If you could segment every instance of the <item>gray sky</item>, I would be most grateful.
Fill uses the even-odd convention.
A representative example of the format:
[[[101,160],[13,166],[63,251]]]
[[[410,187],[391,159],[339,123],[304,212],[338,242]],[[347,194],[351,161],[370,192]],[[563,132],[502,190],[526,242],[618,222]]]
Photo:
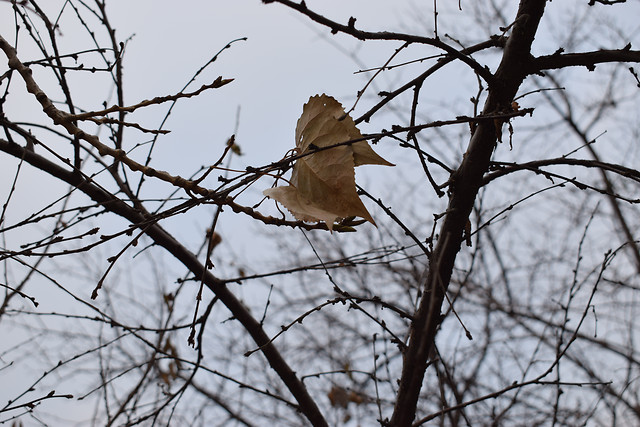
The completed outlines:
[[[220,76],[236,79],[233,83],[195,98],[179,101],[164,128],[172,132],[160,138],[154,152],[154,167],[189,177],[201,166],[211,164],[218,158],[227,139],[234,131],[239,112],[237,141],[246,155],[234,160],[233,167],[258,166],[280,159],[294,144],[294,129],[303,105],[311,95],[326,93],[335,97],[345,105],[350,105],[370,74],[354,74],[359,68],[354,58],[370,66],[382,65],[400,43],[371,43],[361,49],[351,37],[330,34],[329,30],[278,4],[265,5],[258,0],[210,1],[179,2],[163,0],[107,1],[107,10],[119,40],[128,39],[124,61],[126,104],[133,104],[152,97],[177,93],[198,69],[231,40],[248,37],[223,53],[215,64],[204,72],[189,89],[194,89]],[[411,1],[354,0],[350,1],[323,0],[307,2],[308,6],[345,24],[350,16],[358,16],[357,26],[371,30],[401,29],[407,19],[415,24],[416,16]],[[77,105],[87,109],[101,109],[105,98],[113,102],[112,88],[106,73],[71,73]],[[66,53],[93,47],[85,29],[79,26],[71,8],[67,6],[60,18],[60,51]],[[14,119],[49,122],[32,98],[23,97],[27,102],[12,103],[10,113]],[[137,112],[127,118],[147,128],[157,128],[167,108],[161,105]],[[13,42],[13,15],[9,3],[0,3],[0,27],[5,38]],[[55,82],[49,79],[48,71],[34,66],[34,74],[43,88],[55,100],[57,95]],[[40,57],[23,33],[19,47],[19,57],[24,61]],[[257,201],[271,182],[264,179],[246,193]],[[149,140],[149,135],[129,130],[128,147]],[[65,2],[60,0],[40,4],[56,16]],[[237,231],[246,230],[247,219],[228,216]],[[34,211],[35,205],[25,200],[21,210],[14,208],[13,215]],[[42,184],[39,178],[25,174],[21,181],[26,185]],[[86,55],[78,61],[90,66],[96,57]],[[379,131],[379,123],[374,126],[363,124],[362,130]],[[371,104],[363,101],[355,112],[363,112]],[[196,218],[193,231],[200,232],[203,224]],[[23,86],[14,83],[13,97],[23,96],[16,90]],[[10,179],[14,171],[7,169],[2,179]],[[88,132],[94,130],[90,124],[83,127]],[[4,72],[7,65],[0,63],[0,72]],[[186,232],[183,223],[178,232]]]
[[[370,67],[382,65],[401,43],[368,43],[358,50],[356,41],[345,35],[332,36],[328,30],[278,4],[265,5],[259,0],[195,0],[180,2],[165,0],[110,0],[107,6],[119,39],[128,39],[125,60],[125,97],[127,104],[134,104],[144,99],[177,93],[196,71],[231,40],[247,37],[222,54],[216,63],[197,80],[192,90],[220,76],[236,79],[230,85],[178,103],[165,127],[172,132],[160,138],[154,157],[154,166],[185,177],[218,158],[227,139],[234,131],[239,107],[240,111],[237,141],[246,155],[235,160],[233,166],[241,169],[248,165],[258,166],[280,159],[294,144],[294,130],[303,105],[313,94],[328,93],[349,107],[366,81],[367,74],[353,74],[360,68],[352,58],[357,58]],[[345,24],[350,16],[357,16],[356,27],[374,31],[412,29],[416,32],[432,27],[431,1],[407,0],[306,0],[309,7]],[[238,252],[249,251],[255,244],[251,234],[261,227],[242,215],[226,214],[219,229],[225,239],[233,239],[232,250]],[[451,100],[462,93],[468,99],[468,92],[451,90],[458,82],[456,74],[447,79],[437,78],[438,85],[448,81],[452,86],[432,87],[432,99],[422,104],[432,119],[449,119],[471,105],[454,104],[460,111],[438,110],[438,103],[452,104]],[[86,74],[74,81],[81,106],[88,109],[99,109],[111,90],[109,82],[97,74]],[[208,225],[210,218],[196,217],[168,222],[170,230],[195,246],[202,238],[200,234]],[[66,14],[61,20],[63,52],[91,48],[83,28],[65,26]],[[458,16],[466,11],[468,0],[462,2],[463,12],[457,11],[457,2],[441,2],[441,31],[457,27]],[[167,108],[161,106],[136,113],[129,118],[152,130],[159,125]],[[371,167],[371,175],[392,181],[402,167],[397,152],[378,149],[389,161],[400,164],[395,168]],[[0,1],[0,35],[13,41],[13,21],[9,3]],[[21,115],[27,120],[42,115],[39,106],[31,99],[7,112],[14,119]],[[32,204],[43,200],[24,200],[22,206],[14,206],[11,212],[14,216],[35,211]],[[263,179],[247,195],[257,201],[271,181]],[[44,89],[55,91],[55,85],[38,70],[34,71]],[[128,141],[131,145],[148,140],[149,136],[132,130]],[[5,159],[0,157],[0,179],[7,180],[13,176],[14,169],[3,170]],[[23,60],[33,59],[37,55],[27,45],[18,53]],[[64,0],[46,0],[43,6],[56,10],[64,4]],[[395,74],[387,73],[377,82],[382,85],[393,83]],[[361,125],[363,131],[379,131],[383,124]],[[372,103],[362,100],[355,115],[366,110]],[[13,389],[9,395],[0,386],[0,401],[13,396]],[[27,173],[25,185],[42,185],[35,177],[30,183]],[[21,85],[14,82],[13,94],[18,98]],[[4,185],[0,190],[0,200],[4,200],[8,189]],[[6,60],[0,62],[0,74],[6,72]],[[420,57],[419,47],[407,56]],[[560,7],[561,1],[555,1],[548,7]],[[298,233],[298,230],[281,230],[285,233]],[[369,173],[358,170],[358,178]],[[513,16],[512,11],[505,11],[505,16]],[[71,14],[66,22],[75,22]]]
[[[198,69],[232,39],[247,37],[222,54],[214,66],[204,72],[191,89],[212,81],[218,76],[236,79],[233,83],[195,98],[179,102],[165,127],[172,132],[160,138],[153,160],[155,167],[186,176],[215,161],[236,126],[237,111],[240,107],[238,142],[246,154],[234,161],[233,167],[257,166],[278,160],[294,145],[294,130],[303,105],[310,96],[320,93],[332,94],[346,105],[365,82],[365,74],[353,75],[359,68],[348,56],[356,44],[350,37],[330,35],[328,30],[317,26],[279,5],[264,5],[258,0],[205,1],[111,0],[107,6],[119,39],[129,38],[124,61],[126,104],[134,104],[144,99],[177,93]],[[352,15],[358,15],[358,23],[375,31],[401,19],[408,2],[366,1],[331,1],[316,2],[334,18],[345,22]],[[112,89],[106,74],[75,73],[71,77],[77,105],[87,109],[100,109]],[[254,233],[259,228],[246,216],[229,214],[223,217],[219,231],[229,243],[227,248],[248,257],[256,251]],[[23,92],[23,83],[15,79],[11,93],[14,101],[6,112],[14,120],[49,122],[36,102]],[[93,48],[85,30],[77,26],[71,10],[67,8],[61,18],[60,51],[66,53]],[[209,224],[212,218],[192,217],[164,225],[194,248],[203,239],[202,232]],[[6,221],[11,223],[38,210],[51,201],[32,197],[14,199]],[[2,382],[16,387],[0,387],[0,402],[15,397],[16,390],[28,386],[21,368],[3,371]],[[397,46],[373,45],[357,52],[358,57],[371,65],[382,64]],[[162,106],[135,113],[128,118],[147,128],[157,128],[167,108]],[[54,184],[38,173],[24,169],[21,174],[17,194],[30,194],[28,188]],[[10,41],[14,40],[14,23],[10,3],[0,2],[0,34]],[[60,401],[50,403],[47,411],[83,419],[78,402]],[[33,66],[37,82],[54,100],[58,99],[57,86],[48,76],[48,71]],[[37,292],[41,312],[60,311],[60,300],[49,296],[45,286]],[[18,56],[24,61],[40,58],[40,54],[22,33]],[[15,173],[15,163],[2,156],[0,160],[0,179],[10,183]],[[21,343],[24,337],[5,327],[1,351]],[[131,146],[149,139],[148,135],[133,131],[128,141]],[[256,202],[261,198],[261,191],[272,183],[263,179],[252,191]],[[57,12],[65,2],[49,0],[40,6]],[[11,248],[27,236],[14,239],[7,234],[5,245]],[[1,186],[0,199],[5,200],[9,186]],[[6,61],[0,60],[0,74],[7,70]],[[89,65],[93,61],[89,55],[79,60]],[[326,39],[339,44],[345,51],[340,51]],[[94,130],[91,125],[85,125],[86,132]],[[169,191],[162,186],[162,195]],[[73,415],[64,408],[73,408]],[[52,417],[50,425],[57,425]]]

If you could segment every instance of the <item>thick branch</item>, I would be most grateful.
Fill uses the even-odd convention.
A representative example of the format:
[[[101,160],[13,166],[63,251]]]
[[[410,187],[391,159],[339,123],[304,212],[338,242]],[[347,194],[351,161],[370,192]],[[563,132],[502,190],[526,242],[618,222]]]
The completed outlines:
[[[477,126],[460,167],[452,174],[451,181],[449,207],[439,235],[439,239],[431,258],[422,297],[411,327],[409,344],[404,356],[402,373],[396,403],[390,425],[397,427],[410,426],[415,416],[417,403],[429,357],[432,352],[436,332],[441,320],[440,310],[450,281],[455,260],[460,248],[465,228],[484,174],[488,171],[491,157],[496,144],[497,136],[494,122],[482,122]],[[521,0],[512,32],[505,47],[502,60],[489,91],[483,114],[494,114],[510,110],[510,105],[519,87],[527,74],[531,46],[547,0]]]
[[[591,70],[595,69],[595,65],[601,63],[618,62],[629,62],[640,63],[640,51],[625,48],[618,50],[600,50],[591,52],[562,54],[558,53],[550,55],[534,58],[531,62],[528,68],[528,74],[534,74],[543,70],[556,69],[574,66],[584,66]]]
[[[216,294],[233,315],[244,327],[259,347],[271,366],[298,402],[300,410],[314,426],[328,426],[317,406],[302,383],[280,354],[260,325],[241,301],[236,298],[223,281],[217,278],[186,248],[158,224],[145,225],[146,235],[152,239],[155,244],[164,248],[191,271],[195,277],[202,277],[205,285]],[[149,218],[102,188],[88,181],[81,175],[54,163],[17,144],[0,139],[0,150],[19,158],[57,179],[72,185],[109,211],[126,219],[132,224],[148,224]]]

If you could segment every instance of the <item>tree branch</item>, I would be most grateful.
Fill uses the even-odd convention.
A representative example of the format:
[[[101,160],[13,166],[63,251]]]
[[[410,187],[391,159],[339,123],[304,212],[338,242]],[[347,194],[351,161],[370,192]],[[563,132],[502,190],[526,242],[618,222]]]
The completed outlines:
[[[416,407],[428,361],[433,349],[436,332],[442,320],[440,311],[451,277],[455,260],[460,249],[464,230],[475,201],[484,173],[489,170],[491,156],[496,145],[497,134],[494,122],[481,122],[477,127],[469,143],[468,149],[459,168],[451,175],[450,199],[446,217],[441,227],[440,236],[430,260],[423,295],[411,326],[409,343],[404,355],[402,373],[394,410],[390,425],[394,427],[410,426],[416,414]],[[530,50],[547,0],[522,0],[516,18],[511,35],[506,44],[502,60],[495,74],[494,84],[490,85],[488,96],[482,114],[493,114],[509,110],[512,101],[526,75],[527,66],[530,60]]]
[[[186,248],[169,233],[157,224],[145,225],[146,235],[152,239],[154,243],[168,251],[197,277],[202,277],[204,283],[225,305],[251,336],[259,347],[271,366],[298,402],[300,410],[314,426],[328,426],[322,414],[303,384],[272,343],[260,324],[252,315],[244,304],[236,298],[223,281],[217,278],[200,262],[196,256]],[[15,143],[0,139],[0,150],[19,158],[54,177],[73,186],[109,211],[126,219],[132,224],[148,224],[150,219],[112,194],[85,179],[81,174],[65,168]]]
[[[620,62],[631,62],[640,63],[640,51],[636,50],[630,50],[630,44],[626,47],[619,50],[601,50],[590,52],[561,54],[563,53],[555,53],[551,55],[542,56],[532,59],[527,70],[528,74],[536,74],[543,70],[556,69],[575,66],[584,66],[593,71],[597,63]]]
[[[265,4],[277,2],[295,10],[308,17],[312,20],[331,29],[332,34],[336,34],[340,32],[350,35],[360,40],[394,40],[431,45],[443,50],[448,54],[465,63],[475,71],[480,76],[489,83],[492,81],[493,77],[488,68],[482,66],[470,57],[464,54],[453,47],[443,42],[438,38],[432,38],[400,33],[384,31],[382,32],[374,32],[359,30],[355,28],[356,19],[352,17],[346,25],[336,22],[308,9],[304,1],[297,3],[290,0],[262,0]]]

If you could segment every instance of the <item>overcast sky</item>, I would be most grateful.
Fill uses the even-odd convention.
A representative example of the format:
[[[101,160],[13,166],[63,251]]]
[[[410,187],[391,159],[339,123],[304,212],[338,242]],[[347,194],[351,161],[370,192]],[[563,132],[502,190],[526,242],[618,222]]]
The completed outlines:
[[[217,159],[228,137],[237,129],[237,141],[246,155],[235,160],[233,167],[258,166],[280,159],[294,144],[294,129],[303,105],[311,95],[327,93],[348,106],[371,74],[353,74],[362,67],[381,66],[401,43],[369,42],[363,47],[350,37],[330,34],[329,30],[279,4],[264,5],[260,0],[239,0],[227,1],[111,0],[106,3],[118,39],[128,41],[124,60],[126,104],[134,104],[143,99],[177,93],[196,71],[231,40],[246,37],[221,54],[214,66],[207,69],[192,88],[212,81],[219,75],[236,80],[227,86],[178,103],[165,127],[172,132],[160,138],[153,158],[155,167],[186,177]],[[394,30],[431,35],[433,25],[432,2],[412,0],[308,0],[307,6],[343,24],[352,16],[357,16],[356,27],[373,31]],[[450,79],[434,79],[438,86],[424,88],[420,111],[431,119],[448,119],[458,114],[471,114],[468,91],[459,90],[460,81],[453,68],[447,68]],[[74,73],[76,104],[88,109],[100,109],[112,90],[106,74]],[[80,28],[68,5],[60,19],[62,53],[67,53],[93,47],[85,29]],[[463,11],[458,10],[458,2],[438,2],[440,33],[465,34],[464,18],[469,16],[474,3],[461,1]],[[11,119],[48,120],[32,98],[23,97],[24,103],[11,103]],[[384,157],[401,166],[394,168],[373,167],[357,173],[360,181],[369,171],[392,182],[403,165],[398,159],[398,149],[387,153],[384,147],[377,147]],[[160,124],[167,108],[163,106],[146,109],[129,117],[144,127],[154,129]],[[9,2],[0,2],[0,31],[10,42],[14,39],[13,16]],[[57,85],[47,77],[48,71],[34,67],[34,74],[45,90],[54,95]],[[176,233],[201,233],[209,218],[196,218],[191,229],[181,224]],[[19,55],[25,62],[40,55],[24,42],[19,45]],[[257,201],[270,182],[263,179],[246,194]],[[544,51],[545,26],[559,14],[549,13],[534,48]],[[385,89],[393,87],[395,72],[387,72],[375,81]],[[149,135],[130,130],[127,141],[131,146],[149,139]],[[587,0],[548,3],[549,8],[570,8]],[[57,13],[66,2],[49,0],[40,5]],[[379,131],[385,124],[377,120],[371,124],[360,124],[363,131]],[[237,225],[236,220],[252,223],[247,218],[230,214],[224,220]],[[415,46],[406,59],[423,56],[424,48]],[[24,200],[24,212],[32,213],[37,200]],[[355,116],[367,109],[372,103],[365,99],[358,106]],[[247,232],[246,227],[234,226],[220,231]],[[2,179],[10,179],[14,171],[7,168],[2,174]],[[11,96],[22,96],[16,81]],[[504,9],[504,17],[513,16],[513,10]],[[1,61],[0,74],[6,70],[6,64]],[[441,105],[453,106],[454,110],[443,110]],[[89,54],[80,60],[92,63]],[[458,104],[455,96],[467,97]],[[572,31],[561,26],[554,31]],[[585,14],[587,7],[575,8]],[[517,5],[515,1],[507,4],[514,9]],[[14,206],[13,215],[21,215]],[[602,35],[588,34],[595,39]],[[610,29],[615,31],[618,20]]]
[[[328,93],[346,105],[354,100],[357,91],[362,88],[369,74],[354,74],[359,68],[357,61],[370,66],[382,65],[400,43],[370,43],[364,48],[357,48],[357,41],[343,35],[331,35],[329,30],[278,4],[265,5],[260,0],[200,1],[137,0],[133,1],[107,1],[107,10],[118,39],[127,41],[124,65],[126,103],[130,105],[152,97],[177,93],[198,69],[231,40],[246,37],[221,54],[218,61],[201,75],[191,89],[212,81],[218,76],[235,79],[233,83],[195,98],[179,102],[165,126],[171,133],[161,138],[154,152],[155,167],[188,177],[201,166],[213,163],[219,156],[226,141],[237,127],[237,141],[246,155],[235,160],[233,166],[241,169],[248,165],[257,166],[279,160],[294,144],[294,129],[303,105],[313,94]],[[350,16],[358,16],[357,27],[370,30],[396,30],[421,24],[412,1],[353,0],[349,1],[324,0],[307,2],[308,6],[345,24]],[[105,99],[114,100],[107,73],[70,73],[77,106],[86,109],[100,109]],[[93,48],[85,29],[79,27],[72,9],[67,6],[60,18],[60,51],[66,53]],[[48,122],[33,99],[24,97],[26,102],[12,103],[8,113],[15,120]],[[147,128],[157,128],[167,108],[162,106],[137,112],[128,118]],[[0,26],[3,37],[14,41],[13,14],[9,3],[0,2]],[[37,81],[53,99],[57,99],[55,82],[50,79],[48,70],[33,66]],[[19,56],[24,62],[41,56],[26,35],[22,33],[19,46]],[[53,16],[58,15],[65,1],[39,2]],[[130,147],[149,139],[149,135],[131,131],[128,140]],[[263,180],[248,192],[259,199],[261,191],[271,184]],[[34,212],[37,201],[24,200],[24,212]],[[89,67],[96,58],[87,54],[79,60]],[[363,130],[379,131],[379,123],[374,126],[363,124]],[[36,185],[39,181],[30,182],[26,174],[21,181],[27,185]],[[21,96],[17,89],[22,87],[16,82],[11,96]],[[15,170],[6,168],[4,179],[9,179]],[[362,101],[356,114],[371,105]],[[202,224],[196,223],[192,231],[200,233]],[[5,72],[6,64],[2,60],[0,72]],[[96,130],[85,124],[85,131]],[[178,232],[186,232],[183,225]]]
[[[165,128],[172,131],[161,139],[154,157],[155,166],[186,177],[201,166],[211,164],[218,158],[227,139],[238,125],[237,141],[246,154],[234,163],[234,167],[259,166],[280,159],[294,144],[294,130],[303,105],[311,95],[326,93],[334,96],[345,105],[351,103],[366,81],[368,74],[353,74],[360,69],[359,60],[368,67],[381,66],[400,44],[368,42],[363,49],[353,38],[342,35],[332,36],[329,30],[278,4],[265,5],[259,0],[194,0],[179,2],[172,0],[108,0],[107,7],[119,39],[128,41],[124,59],[126,104],[134,104],[144,99],[177,93],[197,70],[231,40],[246,37],[221,54],[215,65],[206,71],[192,88],[212,82],[218,75],[236,80],[229,85],[206,93],[197,98],[179,102]],[[428,31],[432,26],[432,2],[423,0],[307,0],[307,6],[345,24],[351,15],[357,17],[356,27],[368,30]],[[87,73],[78,82],[80,106],[89,109],[99,109],[111,90],[109,84],[96,75]],[[252,228],[243,228],[239,225],[252,223],[248,218],[231,214],[226,216],[220,231],[224,238],[234,237],[233,249],[237,252],[253,247]],[[74,23],[75,19],[67,9],[61,20],[62,51],[66,53],[91,47],[85,32]],[[196,244],[203,236],[196,236],[210,223],[210,218],[195,218],[191,224],[170,230]],[[456,27],[458,20],[457,1],[440,2],[442,32]],[[0,34],[11,42],[14,38],[13,17],[9,2],[0,2]],[[151,108],[131,116],[143,126],[152,129],[160,124],[166,108]],[[7,112],[14,119],[21,114],[27,120],[42,112],[31,99]],[[43,0],[41,6],[54,10],[62,8],[64,0]],[[26,46],[18,52],[22,60],[36,59],[37,54]],[[375,166],[375,175],[393,177],[397,170]],[[451,112],[433,109],[434,120],[452,118]],[[7,180],[16,172],[12,169],[2,172],[4,155],[0,160],[0,178]],[[133,131],[129,143],[143,142],[149,136]],[[252,192],[258,201],[261,191],[271,183],[264,179]],[[434,101],[440,102],[446,87],[432,88]],[[364,131],[379,131],[383,126],[378,123],[361,126]],[[55,84],[42,78],[42,89],[55,91]],[[397,153],[387,154],[382,146],[382,156],[398,164]],[[355,115],[366,110],[370,103],[362,102]],[[24,212],[31,213],[35,209],[24,200]],[[378,83],[383,85],[394,78],[386,74]],[[0,75],[6,71],[6,60],[0,60]],[[7,195],[5,186],[0,189],[0,201]],[[0,386],[0,400],[8,398]],[[19,85],[14,81],[13,93],[17,94]],[[21,211],[15,206],[11,213],[16,216]],[[557,0],[548,7],[559,7],[561,2]],[[513,16],[513,11],[505,11],[505,16]],[[414,50],[410,55],[419,56],[419,50]],[[457,83],[453,74],[449,82]],[[28,203],[43,203],[31,199]]]
[[[239,108],[238,142],[246,154],[235,162],[234,167],[256,166],[279,160],[294,144],[294,129],[303,105],[310,96],[320,93],[333,95],[345,104],[352,100],[365,81],[365,74],[354,75],[359,68],[349,55],[356,52],[354,39],[344,36],[332,36],[328,31],[280,5],[264,5],[260,0],[198,1],[179,2],[166,0],[113,0],[106,2],[110,18],[120,40],[128,40],[124,59],[126,104],[134,104],[144,99],[177,93],[198,69],[231,40],[247,37],[222,54],[216,64],[205,72],[192,88],[209,83],[219,75],[236,80],[225,87],[179,103],[165,127],[172,132],[161,139],[154,156],[155,166],[187,177],[201,166],[213,163],[218,158],[227,139],[234,131]],[[412,2],[393,2],[378,0],[341,1],[323,0],[306,2],[345,24],[352,14],[358,17],[357,25],[371,30],[400,29]],[[73,73],[76,106],[86,109],[100,109],[112,89],[105,74]],[[93,48],[85,30],[79,27],[71,10],[67,7],[60,20],[60,51],[66,53]],[[232,249],[237,253],[254,248],[255,240],[250,238],[255,226],[245,217],[226,215],[218,231],[226,238],[235,240]],[[6,113],[14,120],[49,122],[32,98],[24,95],[22,82],[15,80],[10,95],[18,99]],[[178,227],[167,226],[179,237],[186,238],[190,245],[197,246],[211,218],[197,218]],[[373,45],[357,52],[357,58],[372,66],[381,65],[399,44]],[[7,219],[9,223],[17,221],[20,215],[29,215],[51,201],[39,198],[21,197],[12,206]],[[0,387],[0,399],[5,402],[26,385],[20,370],[3,373],[2,384],[15,387]],[[13,15],[10,3],[0,1],[0,34],[12,43],[15,39]],[[167,108],[161,107],[134,114],[133,118],[146,128],[157,128]],[[34,75],[43,89],[56,101],[57,86],[48,76],[48,71],[34,66]],[[41,58],[25,34],[21,32],[18,56],[24,61]],[[0,160],[0,178],[10,183],[15,173],[15,163],[2,156]],[[43,182],[40,175],[23,170],[19,185],[36,186],[50,185],[51,181]],[[60,301],[39,292],[40,311],[60,311]],[[65,2],[61,0],[47,0],[39,4],[55,16]],[[19,344],[24,337],[4,331],[4,345]],[[130,146],[148,139],[148,135],[131,132]],[[253,192],[259,201],[260,192],[271,184],[265,180]],[[7,70],[6,60],[0,60],[0,75]],[[1,186],[0,196],[4,201],[9,187]],[[91,56],[84,56],[80,61],[91,65]],[[27,190],[16,194],[31,194]],[[91,133],[91,125],[84,129]]]

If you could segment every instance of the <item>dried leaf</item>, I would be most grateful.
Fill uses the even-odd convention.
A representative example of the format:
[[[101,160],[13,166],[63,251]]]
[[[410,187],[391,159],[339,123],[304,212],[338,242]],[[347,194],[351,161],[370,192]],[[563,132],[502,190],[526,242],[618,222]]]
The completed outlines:
[[[353,403],[357,405],[363,404],[366,401],[363,395],[353,390],[349,391],[341,386],[333,385],[331,389],[327,394],[329,400],[332,407],[348,408],[349,403]]]
[[[347,408],[349,401],[349,395],[347,391],[343,388],[339,386],[333,386],[327,395],[328,398],[332,407],[336,407]]]
[[[305,106],[296,127],[296,145],[298,154],[309,154],[297,160],[294,166],[289,186],[267,189],[263,193],[286,207],[298,220],[309,221],[324,221],[332,231],[334,221],[351,216],[359,216],[375,225],[375,222],[360,199],[356,191],[354,167],[366,164],[393,165],[374,152],[365,140],[343,145],[339,144],[362,137],[352,118],[346,114],[341,104],[333,98],[324,94],[311,97]],[[318,150],[326,147],[333,147],[325,150]]]

